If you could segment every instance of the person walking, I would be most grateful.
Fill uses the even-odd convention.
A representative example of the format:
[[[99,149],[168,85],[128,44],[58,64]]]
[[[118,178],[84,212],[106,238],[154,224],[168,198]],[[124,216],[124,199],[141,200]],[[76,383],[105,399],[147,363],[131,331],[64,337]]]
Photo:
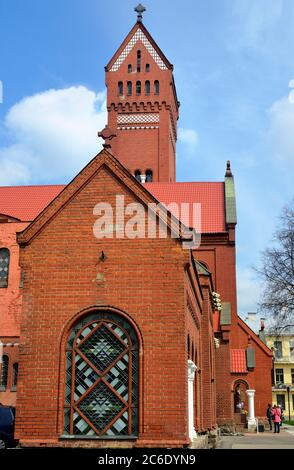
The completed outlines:
[[[267,415],[268,422],[270,427],[270,431],[272,431],[272,420],[273,416],[272,405],[270,404],[268,404],[266,415]]]
[[[279,407],[275,405],[274,404],[273,411],[273,415],[274,429],[274,433],[280,433],[280,429],[281,415],[281,411]]]

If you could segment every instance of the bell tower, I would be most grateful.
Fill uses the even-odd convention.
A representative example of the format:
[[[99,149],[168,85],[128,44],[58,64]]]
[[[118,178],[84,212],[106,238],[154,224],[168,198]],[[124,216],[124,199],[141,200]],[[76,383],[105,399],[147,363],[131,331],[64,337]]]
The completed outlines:
[[[177,122],[179,115],[179,107],[173,75],[173,66],[167,59],[142,23],[142,17],[145,9],[140,3],[135,9],[138,20],[119,48],[105,68],[106,74],[108,126],[116,135],[112,142],[112,152],[130,172],[141,182],[175,182],[176,176],[176,158]]]

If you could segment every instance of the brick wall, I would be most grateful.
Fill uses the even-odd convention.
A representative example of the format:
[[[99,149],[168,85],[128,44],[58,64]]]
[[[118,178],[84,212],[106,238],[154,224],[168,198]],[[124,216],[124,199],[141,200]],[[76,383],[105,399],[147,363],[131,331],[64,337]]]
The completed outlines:
[[[187,261],[188,254],[177,241],[168,239],[156,240],[97,240],[92,234],[94,204],[106,200],[114,205],[116,194],[125,194],[127,203],[135,201],[132,195],[107,169],[102,169],[38,235],[26,246],[21,249],[21,265],[25,272],[23,319],[22,324],[20,369],[16,431],[23,444],[37,442],[56,442],[62,431],[62,416],[64,369],[64,351],[61,346],[67,335],[68,324],[78,312],[92,306],[112,306],[127,313],[137,325],[143,339],[143,379],[140,399],[143,407],[140,417],[141,436],[137,444],[172,442],[176,445],[182,445],[187,442],[187,367],[185,322],[184,265]],[[102,249],[108,259],[103,263],[98,263]]]

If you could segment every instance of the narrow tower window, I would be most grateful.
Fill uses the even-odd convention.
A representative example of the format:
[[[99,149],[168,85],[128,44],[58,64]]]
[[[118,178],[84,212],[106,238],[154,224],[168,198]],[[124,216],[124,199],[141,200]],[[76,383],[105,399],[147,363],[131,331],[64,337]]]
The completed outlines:
[[[145,93],[146,95],[150,95],[150,81],[146,81],[145,84]]]
[[[150,64],[146,64],[146,71],[147,73],[150,72]]]
[[[12,391],[16,391],[17,384],[18,378],[18,363],[14,363],[13,366],[13,370],[12,387]]]
[[[128,66],[128,73],[131,73],[132,71],[132,66],[130,63]]]
[[[137,72],[141,72],[141,52],[139,49],[137,52]]]
[[[141,170],[136,170],[135,173],[135,177],[138,182],[141,182]]]
[[[146,182],[149,183],[153,181],[153,174],[152,170],[148,169],[147,171],[146,169]]]
[[[0,381],[0,391],[5,391],[7,387],[8,379],[8,375],[9,359],[7,355],[3,355],[1,372]]]
[[[132,83],[133,82],[129,81],[127,83],[127,95],[132,95]]]
[[[10,253],[8,249],[6,248],[1,248],[0,251],[0,288],[6,288],[8,287],[9,267],[10,257]]]
[[[154,83],[154,93],[157,95],[159,95],[160,85],[159,87],[159,82],[157,79]]]
[[[139,95],[141,94],[141,83],[142,82],[138,81],[136,83],[136,94]]]
[[[123,95],[123,82],[121,81],[119,82],[118,83],[118,95],[121,96]]]

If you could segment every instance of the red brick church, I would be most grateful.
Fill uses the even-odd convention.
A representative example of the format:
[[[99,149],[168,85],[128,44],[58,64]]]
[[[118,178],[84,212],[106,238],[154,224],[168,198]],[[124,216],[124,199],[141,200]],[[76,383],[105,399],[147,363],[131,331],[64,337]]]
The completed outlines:
[[[106,67],[108,125],[101,134],[105,141],[104,149],[66,186],[29,186],[0,188],[0,402],[16,406],[16,433],[22,446],[114,447],[185,446],[225,424],[232,426],[246,416],[249,395],[254,396],[255,416],[262,417],[271,398],[271,352],[237,315],[235,242],[236,212],[234,179],[228,162],[224,181],[176,183],[176,149],[179,106],[172,66],[142,23],[143,6],[138,5],[136,23]],[[130,208],[139,206],[144,209],[128,237],[121,228],[131,220]],[[191,216],[194,204],[201,208],[201,244],[189,247],[189,238],[199,232],[199,219]],[[182,204],[189,211],[188,218],[175,209]],[[118,196],[128,210],[122,213],[117,205]],[[149,237],[150,218],[156,231]],[[106,208],[112,207],[112,220]],[[144,233],[135,229],[141,223]],[[98,218],[104,214],[104,226]],[[160,236],[162,229],[168,235]]]

